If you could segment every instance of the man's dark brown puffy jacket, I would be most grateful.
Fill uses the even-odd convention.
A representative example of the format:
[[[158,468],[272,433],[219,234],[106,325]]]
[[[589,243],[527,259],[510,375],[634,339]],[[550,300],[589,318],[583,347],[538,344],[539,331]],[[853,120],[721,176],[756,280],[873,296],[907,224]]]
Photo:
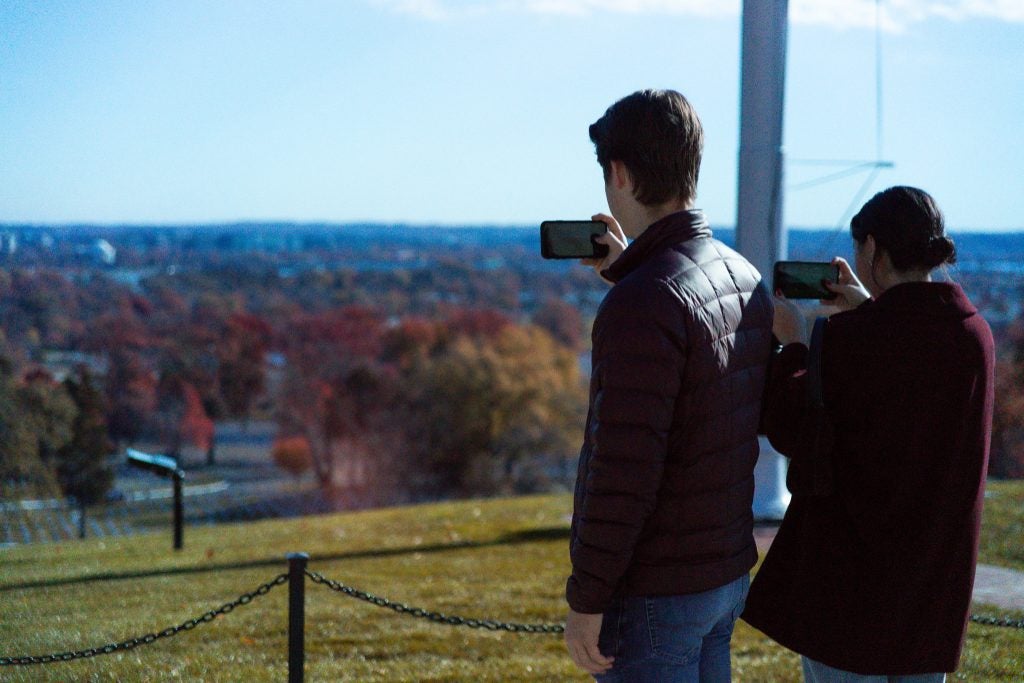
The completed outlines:
[[[757,428],[771,339],[772,300],[757,271],[742,256],[713,238],[701,211],[685,211],[667,216],[645,230],[604,274],[615,283],[603,301],[594,324],[590,407],[577,477],[571,538],[572,573],[565,592],[571,609],[583,613],[603,613],[613,597],[687,594],[717,588],[748,572],[758,558],[752,535],[753,468],[758,455]]]

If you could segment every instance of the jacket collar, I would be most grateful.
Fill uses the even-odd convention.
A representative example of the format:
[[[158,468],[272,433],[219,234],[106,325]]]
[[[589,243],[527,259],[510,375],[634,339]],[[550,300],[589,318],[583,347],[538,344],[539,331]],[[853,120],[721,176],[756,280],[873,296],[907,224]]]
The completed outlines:
[[[654,254],[677,244],[699,237],[710,237],[712,233],[703,212],[699,210],[685,210],[667,215],[651,225],[632,241],[613,264],[600,273],[611,282],[619,282]]]
[[[978,313],[977,309],[970,301],[959,284],[951,282],[911,282],[897,285],[883,292],[871,305],[877,310],[889,310],[921,315],[967,317]]]

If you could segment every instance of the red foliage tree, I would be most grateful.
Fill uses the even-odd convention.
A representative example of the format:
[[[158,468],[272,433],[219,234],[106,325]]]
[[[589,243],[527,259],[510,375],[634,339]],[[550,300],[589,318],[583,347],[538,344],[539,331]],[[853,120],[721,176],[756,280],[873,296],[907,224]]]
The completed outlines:
[[[460,308],[450,312],[445,321],[446,327],[453,336],[462,336],[492,340],[497,339],[503,331],[514,324],[513,320],[503,312],[491,309]]]
[[[407,369],[417,360],[424,357],[430,353],[440,341],[441,333],[438,323],[419,317],[410,317],[402,320],[396,325],[386,331],[382,340],[382,358],[385,362],[397,364],[398,368]]]
[[[312,469],[329,495],[348,501],[355,495],[364,501],[393,501],[395,467],[401,431],[390,409],[399,391],[399,376],[392,365],[382,360],[388,328],[377,312],[361,307],[347,307],[317,315],[307,315],[295,320],[285,341],[287,367],[278,401],[279,409],[278,420],[280,432],[305,436],[310,448]]]
[[[158,398],[158,413],[155,419],[160,437],[166,445],[167,453],[173,457],[180,457],[182,446],[189,444],[203,450],[208,449],[213,438],[214,426],[206,412],[198,391],[187,381],[178,374],[168,373],[161,377],[157,392]]]
[[[533,320],[534,324],[548,331],[553,338],[574,351],[579,352],[583,350],[583,321],[578,309],[561,299],[552,297],[545,300],[544,304],[534,313]]]
[[[141,354],[126,347],[113,350],[109,355],[109,367],[104,383],[108,412],[108,425],[111,438],[117,444],[124,442],[132,444],[139,438],[153,418],[157,403],[156,394],[156,379]]]
[[[217,354],[219,362],[219,375],[220,393],[230,417],[247,418],[254,402],[263,391],[265,386],[264,358],[270,343],[272,332],[270,326],[260,317],[244,313],[234,313],[226,320],[223,332],[217,344]]]

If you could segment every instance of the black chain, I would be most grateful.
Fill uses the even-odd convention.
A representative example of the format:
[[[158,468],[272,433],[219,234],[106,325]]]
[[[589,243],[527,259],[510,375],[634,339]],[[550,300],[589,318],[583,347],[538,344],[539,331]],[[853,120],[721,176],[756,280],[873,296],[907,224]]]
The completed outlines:
[[[237,599],[198,617],[165,629],[157,633],[151,633],[117,643],[76,651],[35,656],[0,657],[0,666],[11,666],[41,664],[87,658],[132,649],[138,646],[151,644],[159,639],[173,636],[183,631],[190,631],[200,624],[212,622],[217,616],[229,613],[239,606],[248,604],[256,597],[265,595],[273,588],[288,581],[288,574],[281,574],[270,581],[261,585],[253,591],[242,595]]]
[[[333,590],[380,607],[391,609],[397,613],[425,619],[438,623],[494,631],[504,631],[520,633],[533,633],[560,634],[564,632],[564,624],[521,624],[459,617],[412,607],[350,587],[334,580],[328,579],[317,573],[306,570],[305,574],[315,583],[324,585]]]
[[[983,625],[1004,627],[1020,629],[1024,629],[1024,619],[1016,620],[1008,618],[1000,618],[989,616],[971,614],[970,621]]]
[[[253,591],[243,594],[238,598],[198,617],[155,633],[151,633],[120,642],[83,650],[35,656],[0,657],[0,666],[15,666],[68,661],[133,649],[138,646],[151,644],[159,639],[173,636],[214,620],[218,616],[230,613],[237,607],[250,603],[254,598],[265,595],[273,588],[289,580],[288,574],[280,574],[270,581],[263,584]],[[356,589],[305,569],[305,574],[314,582],[351,597],[410,616],[448,625],[507,632],[557,634],[564,633],[564,624],[521,624],[459,617],[412,607]],[[1018,620],[971,614],[970,621],[984,625],[1024,629],[1024,619]]]

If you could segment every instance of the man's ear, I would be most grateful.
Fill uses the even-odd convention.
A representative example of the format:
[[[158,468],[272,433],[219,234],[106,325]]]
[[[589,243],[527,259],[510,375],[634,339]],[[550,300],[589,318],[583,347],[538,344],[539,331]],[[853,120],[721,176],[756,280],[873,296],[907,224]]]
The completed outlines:
[[[632,192],[633,186],[632,179],[628,169],[622,161],[616,160],[610,160],[610,181],[616,189],[621,190],[628,187]]]

